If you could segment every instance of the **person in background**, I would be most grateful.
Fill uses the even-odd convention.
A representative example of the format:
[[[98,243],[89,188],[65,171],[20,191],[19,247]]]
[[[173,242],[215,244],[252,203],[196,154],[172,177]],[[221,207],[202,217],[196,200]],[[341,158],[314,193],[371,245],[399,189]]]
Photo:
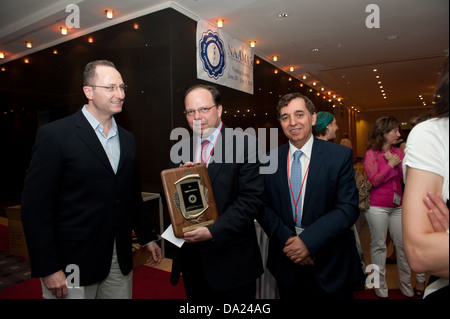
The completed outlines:
[[[65,298],[71,290],[79,289],[78,298],[132,298],[132,230],[136,233],[140,242],[150,254],[148,261],[153,266],[161,261],[161,250],[155,241],[155,236],[142,200],[136,160],[136,142],[132,134],[116,124],[114,115],[121,112],[125,96],[125,85],[120,74],[112,62],[101,60],[87,63],[83,76],[83,90],[88,102],[82,109],[70,116],[41,127],[38,131],[22,196],[21,216],[30,257],[32,277],[40,277],[44,298]],[[72,275],[69,265],[78,267],[80,288],[68,288],[66,282],[66,270]]]
[[[397,141],[393,146],[399,148],[401,148],[404,152],[406,145],[406,139],[407,139],[406,135],[404,131],[400,129],[399,131],[400,135],[400,137]]]
[[[429,119],[434,117],[434,114],[432,113],[424,113],[422,114],[421,114],[412,118],[410,121],[412,126],[413,127],[422,122]]]
[[[327,112],[317,112],[317,118],[316,123],[313,127],[314,136],[320,139],[328,141],[332,140],[336,138],[336,133],[339,128],[336,122],[335,118],[331,113]]]
[[[351,228],[359,216],[358,197],[353,168],[352,151],[345,147],[316,138],[312,134],[313,127],[316,123],[316,113],[314,104],[305,96],[299,93],[291,93],[282,97],[276,107],[281,128],[290,141],[278,149],[278,168],[275,173],[264,175],[265,180],[264,207],[258,220],[269,238],[269,252],[267,265],[277,282],[280,298],[299,301],[313,299],[352,299],[355,284],[363,275],[353,232]],[[323,124],[322,130],[331,123],[332,118],[327,120],[328,124]]]
[[[314,136],[321,140],[330,141],[336,138],[336,133],[339,128],[337,122],[335,118],[331,113],[327,112],[317,112],[317,118],[316,123],[313,127]],[[364,255],[357,228],[355,223],[352,227],[354,234],[359,256],[360,256],[361,264],[364,273],[366,268]],[[357,289],[364,289],[364,284],[365,278],[361,276],[361,278],[357,285]],[[344,136],[347,136],[347,140],[350,144],[349,148],[352,149],[351,141],[348,138],[348,134],[344,132]],[[348,147],[348,143],[344,146]],[[343,140],[341,140],[341,145],[343,145],[342,143]]]
[[[238,140],[247,141],[252,137],[238,134],[234,136],[225,133],[226,127],[220,118],[223,110],[220,93],[215,86],[199,84],[188,89],[185,95],[185,115],[190,128],[199,135],[180,141],[187,146],[180,148],[179,155],[184,158],[183,150],[189,150],[188,161],[170,162],[170,168],[201,163],[207,166],[219,215],[218,220],[208,227],[202,227],[184,233],[184,245],[175,251],[171,281],[173,285],[177,283],[181,272],[188,299],[202,300],[219,299],[239,299],[244,300],[255,299],[256,291],[256,280],[264,273],[260,249],[258,244],[254,220],[262,207],[262,195],[264,188],[264,178],[259,172],[260,164],[249,159],[252,155],[247,143],[243,143],[244,153],[232,160],[228,157],[231,149],[237,155]]]
[[[445,301],[449,298],[449,215],[448,207],[449,203],[449,71],[448,55],[442,66],[433,104],[435,113],[433,117],[414,126],[408,137],[403,168],[405,176],[405,190],[403,224],[404,230],[404,239],[406,255],[412,269],[417,272],[426,272],[432,275],[425,290],[424,299],[439,299]]]
[[[408,297],[415,296],[410,280],[411,272],[403,249],[401,217],[402,213],[402,196],[401,181],[403,176],[401,165],[404,154],[402,149],[393,146],[400,136],[398,119],[387,116],[378,118],[370,130],[364,162],[364,167],[367,178],[372,185],[370,196],[370,206],[365,215],[369,226],[371,237],[371,262],[379,267],[380,287],[374,289],[377,296],[383,298],[388,298],[388,289],[386,281],[386,238],[389,230],[395,248],[399,281],[399,287],[402,294]]]
[[[351,148],[349,149],[352,149],[352,143],[347,132],[343,133],[343,137],[340,142],[340,146],[341,145]]]

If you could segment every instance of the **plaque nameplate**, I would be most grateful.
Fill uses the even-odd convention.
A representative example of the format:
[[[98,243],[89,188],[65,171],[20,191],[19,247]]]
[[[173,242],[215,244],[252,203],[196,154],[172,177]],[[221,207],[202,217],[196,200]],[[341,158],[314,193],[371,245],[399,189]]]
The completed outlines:
[[[197,164],[193,166],[173,168],[162,171],[161,176],[162,182],[170,217],[175,236],[179,238],[183,237],[185,232],[191,231],[199,227],[205,226],[209,226],[217,220],[218,214],[213,192],[207,169],[204,164]]]

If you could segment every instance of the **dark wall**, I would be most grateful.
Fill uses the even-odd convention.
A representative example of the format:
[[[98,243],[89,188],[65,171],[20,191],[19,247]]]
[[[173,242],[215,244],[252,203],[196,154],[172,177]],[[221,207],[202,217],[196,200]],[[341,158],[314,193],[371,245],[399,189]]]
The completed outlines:
[[[0,73],[0,94],[2,102],[0,106],[0,201],[3,207],[18,204],[37,128],[41,125],[74,113],[86,102],[82,89],[82,72],[87,62],[98,59],[106,59],[114,62],[128,87],[123,112],[116,116],[117,123],[135,134],[138,145],[138,155],[143,191],[160,192],[160,171],[166,168],[171,146],[176,142],[169,140],[170,133],[174,127],[187,127],[186,120],[182,114],[184,93],[188,87],[201,81],[196,79],[196,22],[172,9],[166,9],[161,11],[119,24],[30,55],[28,65],[20,59],[1,65],[6,69]],[[330,111],[333,105],[309,92],[308,86],[301,87],[298,80],[289,81],[289,75],[280,70],[275,75],[273,65],[255,57],[260,62],[254,66],[254,95],[220,86],[224,109],[223,120],[229,127],[256,128],[278,127],[275,109],[278,100],[283,94],[299,91],[309,96],[320,110]],[[88,43],[88,36],[93,37],[94,43]],[[133,29],[134,22],[139,24],[139,29]],[[281,133],[279,142],[286,142]],[[58,54],[52,53],[56,49]]]

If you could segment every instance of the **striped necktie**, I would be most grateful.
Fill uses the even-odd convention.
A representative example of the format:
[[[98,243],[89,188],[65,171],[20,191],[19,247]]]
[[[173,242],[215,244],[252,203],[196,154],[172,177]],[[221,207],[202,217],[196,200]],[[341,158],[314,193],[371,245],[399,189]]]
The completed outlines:
[[[201,163],[207,165],[208,159],[208,154],[207,152],[208,146],[210,142],[207,140],[203,140],[205,141],[202,141],[201,159]]]

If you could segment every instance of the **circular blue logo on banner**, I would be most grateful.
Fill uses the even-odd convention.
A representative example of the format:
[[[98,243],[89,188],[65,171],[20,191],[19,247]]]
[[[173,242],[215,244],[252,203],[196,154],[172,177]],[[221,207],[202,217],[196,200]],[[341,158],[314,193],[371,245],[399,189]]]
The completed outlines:
[[[203,68],[208,74],[208,76],[217,80],[222,75],[226,65],[224,45],[222,41],[219,37],[219,34],[210,30],[203,34],[199,43],[200,57],[203,63]]]

